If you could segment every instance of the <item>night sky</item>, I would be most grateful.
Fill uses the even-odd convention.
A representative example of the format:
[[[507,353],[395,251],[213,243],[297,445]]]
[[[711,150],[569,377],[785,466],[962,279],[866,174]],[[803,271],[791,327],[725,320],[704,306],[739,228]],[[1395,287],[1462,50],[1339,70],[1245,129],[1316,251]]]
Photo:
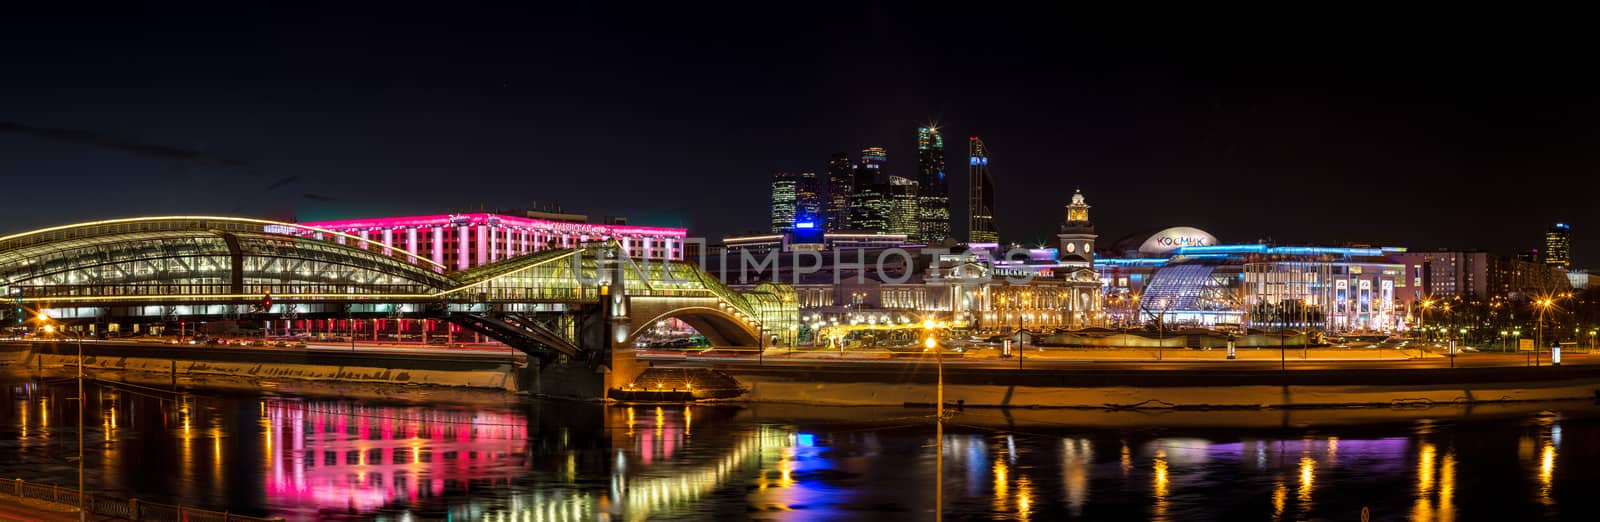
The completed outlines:
[[[1506,253],[1537,246],[1550,222],[1571,222],[1578,266],[1600,265],[1600,218],[1591,210],[1600,172],[1600,113],[1595,34],[1586,17],[1555,13],[1462,20],[1362,13],[1171,19],[1001,8],[789,4],[795,11],[687,10],[675,2],[590,11],[535,5],[450,12],[448,3],[409,13],[390,5],[345,11],[155,12],[106,8],[56,14],[9,11],[0,17],[0,175],[7,189],[0,232],[106,217],[184,213],[228,213],[283,219],[323,219],[558,204],[593,216],[626,215],[635,224],[688,226],[692,234],[714,237],[766,227],[768,175],[775,170],[823,170],[830,153],[885,145],[891,174],[914,176],[915,127],[936,120],[945,129],[958,234],[964,234],[966,136],[979,133],[991,148],[1001,237],[1033,244],[1051,238],[1074,186],[1085,191],[1104,242],[1169,225],[1200,226],[1227,242],[1341,243],[1348,241],[1426,248],[1481,248]]]

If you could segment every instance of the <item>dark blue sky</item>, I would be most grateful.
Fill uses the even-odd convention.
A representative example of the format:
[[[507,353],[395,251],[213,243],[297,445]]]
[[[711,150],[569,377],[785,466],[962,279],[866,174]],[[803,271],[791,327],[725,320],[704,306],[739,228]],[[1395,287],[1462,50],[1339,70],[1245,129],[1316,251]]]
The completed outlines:
[[[1550,221],[1572,222],[1579,265],[1600,264],[1600,219],[1590,209],[1600,168],[1595,37],[1578,16],[1504,14],[1470,20],[1337,15],[1151,19],[1036,10],[789,4],[780,13],[734,8],[693,11],[673,2],[589,9],[535,5],[399,11],[396,7],[232,12],[232,7],[162,12],[115,8],[58,13],[8,12],[0,23],[0,122],[84,132],[199,151],[207,157],[189,162],[0,132],[0,171],[9,193],[1,214],[3,231],[102,217],[175,213],[224,213],[310,219],[522,206],[558,201],[570,211],[629,216],[635,223],[685,226],[712,237],[763,227],[767,177],[772,170],[823,170],[830,152],[888,146],[891,173],[913,174],[915,127],[934,118],[946,128],[957,215],[964,215],[966,135],[981,134],[992,150],[1002,237],[1032,242],[1050,238],[1073,187],[1083,187],[1105,240],[1166,225],[1197,225],[1228,241],[1363,242],[1510,251],[1535,246]]]

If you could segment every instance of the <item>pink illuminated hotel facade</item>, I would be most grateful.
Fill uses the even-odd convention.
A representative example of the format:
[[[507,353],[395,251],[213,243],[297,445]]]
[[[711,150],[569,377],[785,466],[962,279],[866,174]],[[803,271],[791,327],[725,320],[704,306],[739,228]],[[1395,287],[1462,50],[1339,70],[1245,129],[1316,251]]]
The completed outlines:
[[[454,270],[462,270],[544,250],[574,248],[585,242],[615,239],[629,256],[638,259],[684,259],[685,228],[676,228],[583,223],[530,218],[490,213],[450,214],[304,222],[299,224],[354,236],[368,242],[357,246],[401,250],[433,261]],[[294,233],[344,244],[352,240],[340,235],[325,239],[324,234],[296,229]]]

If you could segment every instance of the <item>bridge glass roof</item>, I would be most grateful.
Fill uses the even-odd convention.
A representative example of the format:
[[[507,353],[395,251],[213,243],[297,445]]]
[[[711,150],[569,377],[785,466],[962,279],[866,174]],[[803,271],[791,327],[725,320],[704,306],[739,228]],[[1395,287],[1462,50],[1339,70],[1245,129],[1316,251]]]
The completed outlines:
[[[257,297],[269,292],[275,295],[341,294],[346,295],[431,294],[454,285],[452,280],[427,268],[378,253],[324,242],[261,232],[185,229],[165,231],[139,231],[109,230],[103,235],[58,232],[62,239],[8,243],[13,246],[0,251],[0,290],[8,297],[70,301],[107,301],[166,298],[223,297]]]

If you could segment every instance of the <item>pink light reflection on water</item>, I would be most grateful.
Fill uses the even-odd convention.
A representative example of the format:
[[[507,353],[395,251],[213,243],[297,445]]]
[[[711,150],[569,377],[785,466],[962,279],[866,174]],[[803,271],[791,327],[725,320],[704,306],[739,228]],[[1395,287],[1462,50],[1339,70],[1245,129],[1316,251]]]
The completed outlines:
[[[398,502],[413,503],[424,487],[435,497],[443,495],[446,481],[462,483],[490,478],[502,483],[521,470],[514,456],[527,452],[527,419],[516,412],[452,411],[407,407],[374,407],[347,403],[274,400],[265,402],[271,443],[265,475],[268,503],[274,511],[309,514],[324,510],[366,513]]]

